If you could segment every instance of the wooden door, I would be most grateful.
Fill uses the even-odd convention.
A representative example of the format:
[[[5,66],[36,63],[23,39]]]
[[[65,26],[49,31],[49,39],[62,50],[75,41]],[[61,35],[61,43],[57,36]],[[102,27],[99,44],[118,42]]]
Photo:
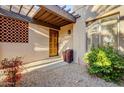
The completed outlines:
[[[54,30],[50,30],[49,37],[50,37],[49,40],[49,56],[51,57],[59,55],[58,54],[58,31]]]

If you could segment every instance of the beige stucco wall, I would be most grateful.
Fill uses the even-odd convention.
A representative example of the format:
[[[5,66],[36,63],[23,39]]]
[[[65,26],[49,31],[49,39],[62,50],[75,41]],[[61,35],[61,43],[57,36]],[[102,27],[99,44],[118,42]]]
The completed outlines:
[[[58,51],[60,56],[62,56],[62,52],[68,49],[72,49],[73,47],[73,24],[71,24],[61,27],[60,31],[59,32],[59,51]],[[71,34],[68,34],[68,30],[72,31],[71,32]]]
[[[81,17],[77,19],[77,20],[73,27],[73,44],[74,54],[74,58],[75,62],[82,62],[82,57],[86,52],[86,28],[87,30],[86,25],[86,20],[93,19],[99,16],[101,16],[117,12],[120,12],[120,17],[123,17],[123,18],[123,19],[120,19],[120,26],[119,26],[121,34],[121,37],[124,37],[124,18],[123,16],[124,16],[124,6],[105,6],[97,5],[93,5],[87,6],[89,5],[82,6],[84,5],[80,5],[78,6],[73,6],[73,12],[74,10],[77,14],[81,15]],[[124,52],[124,39],[122,38],[120,38],[119,43],[120,41],[119,45],[120,50]]]
[[[49,57],[49,28],[34,24],[29,24],[29,43],[0,43],[0,60],[2,60],[4,58],[10,58],[14,57],[19,56],[23,57],[24,62],[30,62],[38,60],[44,59]]]
[[[49,58],[49,30],[50,28],[39,25],[33,24],[30,23],[29,26],[29,42],[27,43],[5,43],[7,42],[1,43],[0,41],[0,60],[5,59],[3,58],[7,58],[11,59],[11,58],[19,56],[19,57],[23,57],[23,61],[26,63],[44,59]],[[73,24],[69,24],[69,25],[64,26],[60,28],[59,33],[59,50],[58,52],[60,56],[62,56],[62,52],[66,50],[67,49],[72,49],[73,47]],[[68,34],[68,30],[71,30],[71,34]]]

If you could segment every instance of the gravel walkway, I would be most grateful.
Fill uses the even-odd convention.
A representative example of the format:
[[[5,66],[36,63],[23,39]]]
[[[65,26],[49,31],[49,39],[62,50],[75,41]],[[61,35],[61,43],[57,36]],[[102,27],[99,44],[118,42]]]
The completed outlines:
[[[111,83],[106,82],[103,80],[99,78],[93,77],[92,77],[87,73],[86,66],[84,65],[80,65],[75,63],[69,64],[68,64],[64,62],[58,62],[58,63],[44,67],[33,70],[30,72],[25,73],[22,80],[21,86],[26,87],[32,87],[30,86],[35,87],[117,87],[118,85]]]

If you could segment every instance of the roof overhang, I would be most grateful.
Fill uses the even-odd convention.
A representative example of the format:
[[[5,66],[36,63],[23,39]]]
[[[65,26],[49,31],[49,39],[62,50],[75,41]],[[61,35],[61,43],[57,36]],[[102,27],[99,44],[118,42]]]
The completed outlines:
[[[35,14],[33,18],[40,21],[54,25],[58,27],[60,27],[71,23],[75,23],[76,22],[76,18],[69,13],[63,10],[58,6],[54,5],[40,5],[40,7],[39,11]]]
[[[37,24],[52,28],[56,29],[60,29],[60,27],[61,27],[68,24],[73,23],[77,22],[76,21],[76,19],[73,15],[62,9],[59,6],[55,5],[38,5],[39,9],[32,15],[32,17],[28,15],[30,15],[33,13],[31,12],[35,10],[35,6],[33,5],[29,7],[24,5],[16,6],[18,5],[11,5],[7,8],[9,9],[7,10],[3,8],[0,8],[0,14],[6,16],[16,18],[21,20],[26,21]],[[17,11],[18,12],[13,11],[13,9]],[[26,7],[28,8],[26,11]]]

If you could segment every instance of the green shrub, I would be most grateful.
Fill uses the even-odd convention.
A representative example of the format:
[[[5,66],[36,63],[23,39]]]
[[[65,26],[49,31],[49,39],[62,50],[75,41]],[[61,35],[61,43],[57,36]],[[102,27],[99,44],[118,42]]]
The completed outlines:
[[[124,57],[121,55],[115,50],[111,47],[98,47],[100,48],[95,48],[90,51],[91,52],[86,53],[84,57],[83,58],[85,62],[89,64],[88,71],[90,74],[95,75],[102,78],[107,81],[110,81],[119,82],[122,78],[124,74]]]

